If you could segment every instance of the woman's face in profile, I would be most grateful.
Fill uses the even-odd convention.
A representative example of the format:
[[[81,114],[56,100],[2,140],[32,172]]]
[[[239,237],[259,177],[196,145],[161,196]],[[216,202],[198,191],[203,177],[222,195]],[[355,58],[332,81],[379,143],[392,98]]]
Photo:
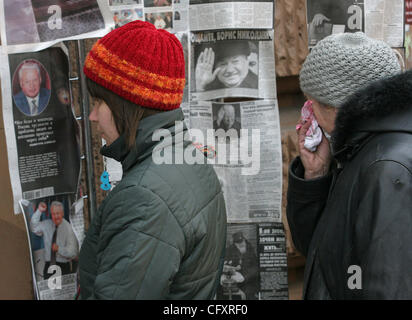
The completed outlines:
[[[102,138],[106,140],[108,146],[113,142],[120,136],[117,130],[114,120],[113,115],[110,109],[107,104],[103,100],[95,98],[93,102],[93,107],[92,111],[89,116],[90,121],[97,123],[97,129]]]

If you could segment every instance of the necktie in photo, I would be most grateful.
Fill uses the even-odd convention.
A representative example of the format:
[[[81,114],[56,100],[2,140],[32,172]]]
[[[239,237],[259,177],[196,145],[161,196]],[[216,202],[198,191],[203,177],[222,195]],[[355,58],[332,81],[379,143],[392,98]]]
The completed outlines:
[[[57,243],[56,242],[57,236],[57,227],[56,227],[52,237],[51,250],[51,254],[50,265],[55,265],[56,263],[56,253],[57,252],[53,251],[53,244]]]
[[[34,115],[36,115],[38,112],[38,107],[36,103],[36,100],[32,100],[32,110],[31,114]]]

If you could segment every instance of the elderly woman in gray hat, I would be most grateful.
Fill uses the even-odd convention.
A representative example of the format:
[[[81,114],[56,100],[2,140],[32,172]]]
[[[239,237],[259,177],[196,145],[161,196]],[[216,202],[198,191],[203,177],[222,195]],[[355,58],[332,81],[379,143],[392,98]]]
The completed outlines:
[[[371,39],[359,32],[332,35],[322,40],[309,54],[300,72],[300,87],[311,102],[315,117],[323,132],[322,140],[313,153],[304,147],[305,137],[311,122],[302,123],[298,132],[300,155],[290,164],[287,215],[295,245],[306,258],[303,297],[307,299],[412,299],[412,164],[412,71],[402,73],[396,56],[390,47],[383,42]]]

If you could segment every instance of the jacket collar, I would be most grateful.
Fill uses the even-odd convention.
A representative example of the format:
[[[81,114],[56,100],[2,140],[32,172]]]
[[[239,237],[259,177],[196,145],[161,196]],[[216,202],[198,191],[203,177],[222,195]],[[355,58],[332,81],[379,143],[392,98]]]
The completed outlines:
[[[347,99],[338,112],[335,123],[335,128],[332,134],[332,147],[335,157],[339,160],[350,159],[364,145],[374,136],[380,133],[389,132],[403,132],[412,133],[412,71],[408,71],[389,78],[377,81],[358,91]]]
[[[176,135],[180,129],[181,132],[183,128],[175,127],[175,121],[183,121],[184,117],[181,108],[169,111],[163,112],[144,118],[140,121],[137,133],[135,147],[130,150],[127,150],[125,140],[123,135],[121,136],[108,146],[103,146],[100,151],[102,155],[112,158],[122,163],[123,172],[127,171],[135,164],[142,161],[152,154],[152,150],[159,141],[153,141],[152,136],[155,131],[159,129],[165,129],[169,130],[172,136]]]

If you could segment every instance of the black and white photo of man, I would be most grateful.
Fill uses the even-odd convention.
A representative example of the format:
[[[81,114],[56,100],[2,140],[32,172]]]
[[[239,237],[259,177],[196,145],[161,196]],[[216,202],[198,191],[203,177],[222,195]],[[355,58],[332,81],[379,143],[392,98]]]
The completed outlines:
[[[213,123],[213,127],[215,130],[222,129],[226,132],[231,129],[236,130],[238,138],[240,136],[240,132],[241,126],[240,122],[236,119],[240,118],[238,114],[239,112],[239,104],[226,104],[222,105],[215,105],[213,110],[216,110],[214,119]]]
[[[257,89],[258,85],[257,62],[256,55],[258,55],[257,49],[257,45],[250,41],[244,40],[234,40],[201,46],[197,48],[200,52],[197,57],[195,70],[196,92],[220,89],[233,88],[248,88]],[[253,52],[250,47],[254,48]]]
[[[307,0],[307,10],[309,41],[309,45],[312,46],[325,37],[333,33],[350,32],[364,31],[364,15],[363,11],[364,1],[356,0],[341,0],[337,1],[327,0]]]

